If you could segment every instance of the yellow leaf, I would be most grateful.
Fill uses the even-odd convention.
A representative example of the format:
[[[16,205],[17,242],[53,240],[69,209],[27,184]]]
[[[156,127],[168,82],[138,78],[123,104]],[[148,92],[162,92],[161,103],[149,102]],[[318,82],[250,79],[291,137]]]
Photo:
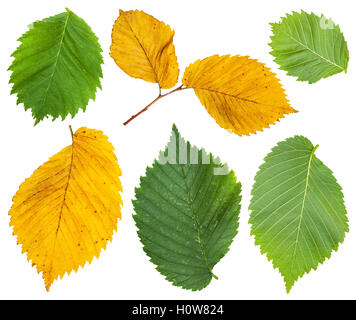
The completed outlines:
[[[160,88],[167,89],[173,87],[178,81],[179,70],[173,42],[174,33],[168,25],[143,12],[138,10],[125,12],[120,9],[120,14],[113,27],[112,34],[112,42],[110,54],[120,68],[130,76],[159,84]]]
[[[22,245],[22,251],[42,275],[45,281],[45,286],[48,292],[52,282],[66,273],[70,274],[72,270],[76,271],[87,262],[91,263],[94,256],[99,257],[101,250],[106,248],[107,242],[111,241],[113,232],[117,230],[117,221],[121,216],[121,208],[122,202],[120,194],[122,188],[119,178],[121,171],[118,165],[113,146],[100,131],[80,127],[73,136],[72,145],[65,148],[51,158],[34,172],[31,177],[23,182],[13,199],[13,204],[9,214],[11,218],[10,224],[13,228],[13,234],[17,236],[17,242]]]
[[[286,114],[297,112],[290,106],[283,89],[277,77],[263,64],[244,56],[231,56],[227,55],[223,56],[214,55],[203,60],[199,60],[187,67],[184,74],[182,82],[186,87],[194,88],[196,94],[209,113],[216,121],[220,126],[239,135],[247,135],[261,131],[277,121]]]

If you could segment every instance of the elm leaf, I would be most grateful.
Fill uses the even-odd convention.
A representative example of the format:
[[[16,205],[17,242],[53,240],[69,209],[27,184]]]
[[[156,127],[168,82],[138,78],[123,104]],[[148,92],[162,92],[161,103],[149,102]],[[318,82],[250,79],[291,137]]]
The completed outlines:
[[[349,59],[349,54],[348,47],[343,34],[338,26],[330,19],[326,19],[323,15],[319,17],[313,13],[309,14],[301,10],[301,13],[295,12],[286,15],[280,23],[271,23],[273,34],[270,45],[272,49],[271,55],[275,56],[275,62],[280,65],[280,69],[287,71],[289,75],[297,77],[301,81],[306,81],[313,83],[338,73],[347,71]]]
[[[233,239],[237,233],[241,196],[241,184],[237,183],[234,172],[229,170],[226,165],[222,165],[218,159],[185,141],[174,126],[170,141],[165,151],[161,152],[159,160],[155,160],[152,167],[147,167],[146,176],[142,177],[140,187],[136,189],[136,198],[133,202],[136,213],[134,218],[144,250],[156,266],[158,271],[170,282],[185,289],[200,290],[206,287],[211,281],[213,277],[217,279],[213,272],[213,268],[228,251]]]
[[[31,109],[36,124],[46,117],[51,116],[55,119],[61,116],[63,120],[69,113],[74,117],[80,108],[85,111],[90,98],[95,100],[97,87],[101,88],[100,79],[102,75],[101,65],[103,60],[98,39],[89,26],[80,18],[67,8],[65,12],[33,23],[27,32],[22,35],[18,40],[21,44],[12,55],[15,59],[9,68],[12,72],[9,82],[13,84],[11,94],[17,94],[17,104],[23,103],[25,110]]]
[[[265,159],[255,178],[250,206],[251,214],[249,222],[252,226],[251,235],[255,236],[255,243],[260,246],[262,255],[266,253],[267,257],[280,272],[284,278],[287,292],[289,292],[297,279],[312,270],[316,270],[318,266],[331,256],[332,251],[336,251],[345,238],[345,233],[349,230],[342,190],[333,175],[332,171],[323,164],[315,155],[316,148],[306,137],[296,136],[279,143]]]

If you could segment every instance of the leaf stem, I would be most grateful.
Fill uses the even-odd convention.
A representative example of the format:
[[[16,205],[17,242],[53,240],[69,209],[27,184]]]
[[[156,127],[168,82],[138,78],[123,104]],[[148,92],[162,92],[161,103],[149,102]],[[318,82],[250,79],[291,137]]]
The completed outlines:
[[[72,141],[74,136],[73,131],[71,125],[69,125],[69,129],[71,134],[72,139]]]
[[[315,152],[319,147],[319,144],[315,146],[312,151],[311,155],[313,156]]]
[[[183,87],[183,83],[182,85],[168,92],[169,93],[162,94],[160,88],[159,95],[155,99],[144,108],[140,111],[134,115],[129,119],[125,122],[122,124],[126,126],[128,124],[137,117],[141,114],[146,111],[155,103],[164,97],[165,97],[175,92],[177,92],[181,90],[186,89],[186,87]]]

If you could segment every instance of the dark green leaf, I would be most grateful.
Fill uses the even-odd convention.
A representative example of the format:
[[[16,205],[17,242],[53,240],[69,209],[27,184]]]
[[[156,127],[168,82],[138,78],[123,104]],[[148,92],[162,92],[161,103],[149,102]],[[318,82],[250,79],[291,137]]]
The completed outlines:
[[[233,239],[237,233],[241,196],[241,184],[236,182],[235,173],[231,171],[217,159],[203,150],[199,150],[184,140],[174,125],[171,139],[165,151],[161,153],[159,160],[154,162],[152,168],[148,167],[146,171],[146,176],[141,178],[141,185],[136,190],[136,198],[133,202],[136,213],[134,217],[138,230],[138,234],[144,246],[144,250],[158,268],[156,269],[175,285],[186,289],[200,290],[206,287],[214,276],[213,268],[228,251]]]

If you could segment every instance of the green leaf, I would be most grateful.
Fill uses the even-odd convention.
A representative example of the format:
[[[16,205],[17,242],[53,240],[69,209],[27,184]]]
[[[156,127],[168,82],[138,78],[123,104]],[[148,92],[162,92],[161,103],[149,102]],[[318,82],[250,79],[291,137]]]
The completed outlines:
[[[251,214],[249,222],[252,226],[251,235],[255,235],[255,243],[260,246],[262,254],[266,253],[268,260],[272,260],[274,267],[278,268],[284,278],[287,292],[291,290],[294,282],[312,269],[316,269],[318,265],[331,256],[332,250],[337,251],[339,244],[343,242],[345,235],[348,230],[348,221],[344,204],[342,191],[331,171],[315,155],[316,148],[306,137],[296,136],[279,143],[266,158],[255,178],[250,206]]]
[[[233,239],[237,233],[241,196],[241,184],[237,183],[234,172],[229,170],[226,165],[222,165],[218,159],[184,141],[174,125],[172,135],[166,150],[161,152],[159,159],[154,162],[152,167],[147,168],[145,177],[141,177],[141,185],[136,190],[136,198],[133,202],[136,213],[134,217],[138,230],[138,234],[144,246],[144,250],[151,260],[157,266],[157,270],[175,285],[186,289],[200,290],[206,287],[211,281],[212,277],[217,278],[213,273],[213,268],[228,251]]]
[[[346,41],[338,25],[335,25],[331,19],[327,20],[324,16],[318,17],[313,13],[309,14],[303,11],[300,13],[295,12],[291,15],[288,14],[280,23],[271,23],[273,34],[270,45],[273,50],[271,53],[275,58],[275,62],[280,65],[280,69],[287,71],[289,75],[298,77],[298,80],[314,83],[322,79],[347,70],[349,58],[349,53]]]
[[[80,108],[85,110],[90,98],[94,100],[97,87],[101,88],[100,79],[102,72],[101,66],[103,60],[98,39],[86,23],[71,11],[67,9],[64,13],[39,21],[34,22],[26,33],[21,36],[18,40],[21,44],[12,55],[15,59],[9,68],[12,72],[10,82],[14,84],[10,94],[17,94],[17,104],[24,103],[25,110],[31,109],[36,124],[44,118],[50,115],[55,119],[61,116],[63,120],[70,113],[73,118]]]

